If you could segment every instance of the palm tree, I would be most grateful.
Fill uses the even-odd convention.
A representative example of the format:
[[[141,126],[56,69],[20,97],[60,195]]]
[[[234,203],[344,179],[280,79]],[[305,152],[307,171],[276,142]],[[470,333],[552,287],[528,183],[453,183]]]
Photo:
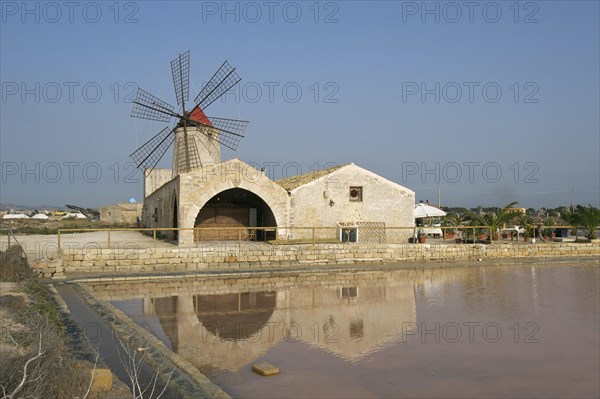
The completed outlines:
[[[577,206],[577,211],[575,212],[578,216],[578,220],[580,224],[584,226],[587,231],[586,238],[591,239],[595,239],[595,231],[598,226],[600,226],[600,209],[593,207],[589,203],[588,208],[580,205]]]
[[[461,213],[458,212],[454,213],[449,213],[444,219],[443,225],[447,226],[454,227],[462,225],[467,222],[468,222],[469,219],[467,214],[465,213]]]
[[[452,212],[454,213],[449,213],[445,216],[443,220],[442,225],[446,227],[458,227],[466,224],[469,220],[468,215],[463,212]],[[457,233],[456,238],[462,238],[462,230],[458,229],[446,229],[446,232],[452,233],[456,233],[456,230],[458,230],[458,235]]]
[[[552,234],[554,233],[554,229],[555,223],[553,219],[551,218],[550,218],[545,221],[544,222],[544,234],[552,238]]]
[[[567,209],[567,210],[561,212],[561,217],[568,225],[573,227],[573,231],[572,232],[575,237],[577,237],[577,225],[579,225],[583,224],[579,212],[573,211]]]
[[[519,214],[507,211],[507,209],[512,207],[519,202],[512,202],[501,209],[496,213],[490,213],[483,215],[477,213],[469,212],[469,219],[476,225],[485,226],[489,226],[491,231],[492,236],[491,239],[496,241],[498,238],[498,232],[501,227],[515,219]]]
[[[530,235],[532,226],[536,224],[539,220],[535,217],[527,214],[519,214],[517,221],[518,221],[519,225],[523,227],[525,229],[524,236],[527,239]]]

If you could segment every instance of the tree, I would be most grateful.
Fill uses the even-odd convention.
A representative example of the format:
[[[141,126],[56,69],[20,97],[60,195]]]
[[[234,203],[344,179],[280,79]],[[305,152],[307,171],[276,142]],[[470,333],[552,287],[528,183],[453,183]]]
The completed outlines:
[[[462,212],[458,212],[448,213],[446,217],[444,218],[443,225],[448,226],[454,227],[462,225],[469,221],[468,215],[468,211],[464,211]]]
[[[595,239],[595,231],[600,225],[600,209],[593,207],[590,203],[587,207],[579,205],[578,204],[576,212],[578,221],[587,231],[586,238],[591,239]]]
[[[579,212],[574,212],[567,208],[563,211],[561,213],[561,218],[569,225],[574,227],[573,231],[572,232],[573,235],[577,236],[577,225],[579,225],[583,224]]]
[[[554,228],[555,224],[556,224],[552,218],[548,218],[544,223],[544,234],[551,237],[555,229]]]
[[[498,240],[498,232],[501,227],[506,224],[509,223],[516,218],[518,214],[511,212],[507,211],[507,209],[512,207],[519,202],[512,202],[501,209],[496,213],[490,213],[483,215],[477,213],[471,212],[469,214],[469,218],[474,225],[486,226],[490,227],[492,237],[490,238],[493,240]]]
[[[519,213],[517,220],[520,226],[521,226],[525,229],[524,236],[526,239],[529,238],[532,232],[531,230],[534,225],[539,223],[539,219],[538,218],[531,215],[521,213],[520,215]]]

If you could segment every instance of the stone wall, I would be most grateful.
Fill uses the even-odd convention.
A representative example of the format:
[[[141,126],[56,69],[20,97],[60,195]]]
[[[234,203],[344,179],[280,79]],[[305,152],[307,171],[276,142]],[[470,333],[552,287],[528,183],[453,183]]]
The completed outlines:
[[[158,168],[154,168],[149,175],[146,175],[148,170],[144,170],[144,198],[146,198],[166,183],[173,179],[173,171],[170,169]]]
[[[290,227],[305,226],[315,226],[336,227],[338,222],[347,223],[379,223],[385,226],[414,226],[413,210],[415,198],[413,191],[394,183],[356,165],[350,164],[339,169],[332,174],[291,190],[290,220]],[[402,230],[398,229],[383,232],[394,236],[387,237],[391,242],[407,242],[413,231],[409,229]],[[310,238],[310,230],[292,230],[292,238]],[[350,195],[350,186],[361,187],[360,200],[353,200]],[[322,238],[331,238],[332,230],[321,230]]]
[[[142,214],[142,227],[152,228],[157,227],[163,228],[164,227],[170,228],[179,226],[178,221],[176,223],[174,213],[175,203],[179,201],[179,177],[163,185],[160,190],[157,190],[145,199]],[[173,231],[166,231],[162,234],[166,234],[169,239],[174,239]]]
[[[434,262],[446,264],[462,261],[484,261],[526,263],[545,258],[568,257],[587,257],[592,258],[600,256],[600,247],[597,243],[505,244],[332,244],[274,245],[258,243],[201,243],[198,247],[176,248],[156,248],[138,249],[132,246],[118,249],[108,249],[94,248],[65,250],[62,259],[64,273],[138,273],[230,269],[274,268],[298,265],[418,262]]]

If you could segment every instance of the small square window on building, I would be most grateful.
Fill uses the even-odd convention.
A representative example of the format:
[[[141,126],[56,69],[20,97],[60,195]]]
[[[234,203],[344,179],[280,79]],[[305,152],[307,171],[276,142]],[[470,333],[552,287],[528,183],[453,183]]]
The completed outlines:
[[[350,186],[349,191],[349,200],[355,202],[362,202],[363,198],[363,187],[359,186]]]
[[[341,290],[341,294],[342,298],[357,298],[358,296],[358,287],[342,287]]]

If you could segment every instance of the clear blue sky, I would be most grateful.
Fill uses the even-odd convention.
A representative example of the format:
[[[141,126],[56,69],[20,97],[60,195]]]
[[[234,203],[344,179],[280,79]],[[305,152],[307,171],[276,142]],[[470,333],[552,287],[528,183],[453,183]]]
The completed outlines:
[[[269,168],[275,178],[337,163],[353,162],[416,191],[418,199],[437,201],[437,187],[441,187],[442,206],[501,206],[514,200],[527,207],[569,205],[573,187],[577,203],[600,205],[599,1],[476,2],[470,7],[461,2],[340,1],[336,2],[168,2],[164,1],[104,2],[22,2],[2,1],[0,40],[2,186],[0,200],[5,203],[96,206],[142,197],[141,171],[133,174],[129,154],[166,124],[132,119],[129,98],[135,84],[175,105],[169,63],[180,51],[191,50],[191,98],[226,58],[237,68],[242,79],[237,98],[233,95],[207,109],[208,115],[251,120],[246,136],[236,152],[223,150],[224,159],[235,157]],[[159,166],[170,166],[169,152]]]

